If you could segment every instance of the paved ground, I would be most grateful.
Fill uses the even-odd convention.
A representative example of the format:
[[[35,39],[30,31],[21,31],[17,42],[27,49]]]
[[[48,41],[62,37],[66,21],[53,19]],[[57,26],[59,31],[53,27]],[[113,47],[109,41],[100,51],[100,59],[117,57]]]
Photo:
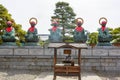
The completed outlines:
[[[109,71],[105,72],[107,71],[102,72],[98,71],[100,72],[94,72],[99,76],[101,76],[99,77],[103,80],[120,80],[120,71]]]
[[[14,69],[10,70],[1,70],[0,68],[0,80],[53,80],[53,72],[47,71],[49,72],[43,72],[32,70],[12,70]],[[120,73],[119,72],[115,73],[117,72],[92,72],[94,71],[90,72],[84,71],[82,73],[82,80],[120,80]],[[58,76],[56,80],[76,80],[79,78],[75,77],[62,77]]]
[[[92,72],[83,72],[82,75],[82,80],[103,80],[101,78],[94,73]],[[43,75],[39,75],[35,80],[52,80],[53,78],[53,73],[49,72],[51,73],[47,73],[45,72],[43,73],[41,74]],[[78,77],[62,77],[58,76],[56,80],[78,80]]]

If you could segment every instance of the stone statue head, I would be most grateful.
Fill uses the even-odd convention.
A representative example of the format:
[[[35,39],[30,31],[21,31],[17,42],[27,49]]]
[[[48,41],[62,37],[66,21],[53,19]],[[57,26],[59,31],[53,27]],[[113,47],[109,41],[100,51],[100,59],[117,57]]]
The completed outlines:
[[[30,18],[29,22],[31,26],[31,27],[35,27],[35,26],[37,23],[37,19],[33,17],[31,18]]]
[[[99,20],[99,24],[104,27],[105,27],[107,23],[107,19],[105,17],[101,17]]]
[[[54,27],[58,27],[58,23],[57,22],[53,22],[52,24]]]
[[[107,22],[106,21],[102,21],[101,25],[104,27],[106,26]]]
[[[77,26],[80,27],[81,27],[81,26],[84,22],[85,21],[81,18],[77,18],[76,21]]]
[[[31,27],[33,27],[37,24],[33,21],[30,22]]]
[[[59,25],[59,19],[57,18],[52,18],[51,21],[53,27],[58,27]]]
[[[10,27],[12,26],[12,22],[11,21],[7,21],[7,26]]]
[[[81,27],[82,23],[80,20],[78,23],[77,21],[77,26],[80,27]]]

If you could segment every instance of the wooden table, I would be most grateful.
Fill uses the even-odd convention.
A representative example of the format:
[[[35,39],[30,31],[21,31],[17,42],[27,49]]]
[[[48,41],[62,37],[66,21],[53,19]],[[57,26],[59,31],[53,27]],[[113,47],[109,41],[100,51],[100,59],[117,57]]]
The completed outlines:
[[[50,48],[54,48],[54,76],[53,80],[56,80],[56,76],[78,76],[78,80],[81,80],[81,49],[87,49],[87,45],[86,44],[74,43],[50,43],[48,47]],[[75,64],[74,66],[62,64],[57,64],[57,49],[59,49],[60,48],[65,48],[74,49],[78,49],[78,64]]]

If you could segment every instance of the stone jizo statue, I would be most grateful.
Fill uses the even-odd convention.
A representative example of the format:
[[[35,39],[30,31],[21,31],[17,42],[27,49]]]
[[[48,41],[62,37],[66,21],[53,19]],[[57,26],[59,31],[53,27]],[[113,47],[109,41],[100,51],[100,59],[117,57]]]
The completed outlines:
[[[76,21],[76,25],[77,25],[74,31],[74,42],[81,43],[85,43],[87,39],[87,34],[86,36],[85,31],[83,27],[82,26],[83,22],[84,22],[82,18],[77,18]]]
[[[112,39],[112,37],[110,33],[109,34],[109,30],[106,26],[107,22],[107,19],[103,17],[99,19],[99,23],[101,26],[102,27],[98,29],[98,33],[99,31],[98,36],[98,43],[99,41],[98,46],[107,46],[111,45],[110,42]],[[100,21],[103,20],[102,22]]]
[[[2,37],[3,42],[15,42],[16,41],[15,36],[15,31],[13,26],[12,28],[12,22],[11,21],[7,21],[6,25],[7,23],[7,26],[4,31]]]
[[[49,41],[52,42],[62,42],[62,36],[61,31],[58,27],[58,25],[59,25],[57,21],[53,21],[52,23],[53,27],[49,30],[50,32]]]
[[[39,40],[37,35],[38,33],[36,28],[35,27],[37,23],[37,19],[35,18],[31,18],[29,21],[29,22],[31,26],[28,30],[27,33],[26,37],[25,35],[26,42],[38,42]]]

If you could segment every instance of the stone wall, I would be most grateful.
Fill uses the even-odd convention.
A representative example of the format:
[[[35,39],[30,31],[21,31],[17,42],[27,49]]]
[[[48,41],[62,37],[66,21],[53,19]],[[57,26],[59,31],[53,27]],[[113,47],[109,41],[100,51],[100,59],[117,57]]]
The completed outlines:
[[[82,68],[88,70],[101,70],[106,71],[111,70],[120,71],[120,48],[118,47],[97,47],[93,48],[89,48],[88,50],[82,50]]]
[[[52,70],[53,68],[53,64],[54,50],[49,48],[42,48],[39,46],[28,46],[24,47],[10,46],[0,46],[0,68],[4,68],[21,69],[31,69],[48,70]],[[88,49],[83,49],[81,50],[82,60],[81,62],[82,70],[101,70],[105,71],[110,70],[120,70],[120,48],[118,47],[98,47],[92,48],[88,47]],[[65,54],[63,54],[63,49],[58,49],[58,63],[61,63],[65,56]],[[74,59],[75,63],[77,63],[77,51],[76,49],[72,49],[72,55]]]

